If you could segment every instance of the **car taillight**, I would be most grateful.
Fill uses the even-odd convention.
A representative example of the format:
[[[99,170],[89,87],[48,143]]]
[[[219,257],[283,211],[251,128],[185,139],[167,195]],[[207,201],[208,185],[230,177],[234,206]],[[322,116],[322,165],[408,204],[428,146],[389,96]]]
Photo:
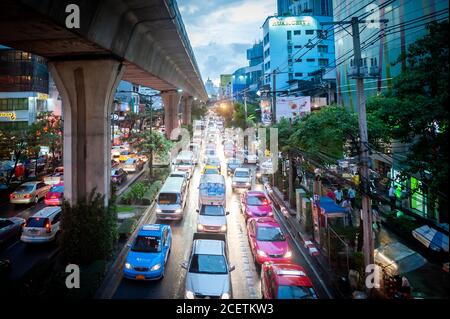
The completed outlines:
[[[13,193],[10,194],[10,199],[14,199],[15,198]]]
[[[31,194],[26,194],[25,193],[24,198],[31,198]]]
[[[47,221],[45,225],[46,231],[47,233],[51,233],[51,229],[52,230],[50,221]]]

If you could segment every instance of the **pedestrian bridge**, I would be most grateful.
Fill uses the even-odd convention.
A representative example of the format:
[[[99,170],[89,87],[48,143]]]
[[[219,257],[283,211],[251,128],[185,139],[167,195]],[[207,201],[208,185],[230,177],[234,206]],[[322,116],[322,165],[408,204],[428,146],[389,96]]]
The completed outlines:
[[[109,196],[110,182],[110,116],[114,94],[120,79],[161,90],[165,109],[165,122],[167,135],[178,126],[178,105],[182,96],[184,103],[183,122],[190,123],[190,108],[194,99],[206,101],[207,96],[194,55],[175,0],[1,0],[0,5],[0,44],[36,54],[47,58],[50,72],[55,81],[63,102],[64,128],[65,197],[72,202],[94,189]],[[79,22],[78,29],[76,23],[78,16]]]

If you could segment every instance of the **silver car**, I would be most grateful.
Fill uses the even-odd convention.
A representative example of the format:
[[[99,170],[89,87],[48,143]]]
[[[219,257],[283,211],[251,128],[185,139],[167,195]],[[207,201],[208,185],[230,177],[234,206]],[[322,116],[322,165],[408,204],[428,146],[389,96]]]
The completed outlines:
[[[194,237],[192,249],[189,261],[185,261],[180,265],[187,270],[185,289],[185,299],[228,299],[232,298],[232,289],[230,272],[236,268],[229,265],[225,234],[205,234],[195,233]]]
[[[217,205],[202,205],[200,209],[196,209],[199,214],[197,224],[197,232],[220,232],[227,233],[227,220],[226,216],[230,213],[225,211],[223,206]]]

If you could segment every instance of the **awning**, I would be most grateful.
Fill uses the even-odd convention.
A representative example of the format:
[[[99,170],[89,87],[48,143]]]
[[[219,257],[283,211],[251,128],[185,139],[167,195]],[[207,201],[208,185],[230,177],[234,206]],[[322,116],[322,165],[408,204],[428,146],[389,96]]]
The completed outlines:
[[[412,235],[420,242],[427,247],[432,250],[440,252],[440,251],[449,252],[449,237],[433,228],[426,225],[424,225],[412,231]]]
[[[426,259],[416,252],[410,249],[406,246],[398,242],[388,244],[380,247],[374,251],[374,257],[375,263],[382,267],[387,274],[392,276],[404,274],[410,272],[419,268],[423,266],[427,263]]]

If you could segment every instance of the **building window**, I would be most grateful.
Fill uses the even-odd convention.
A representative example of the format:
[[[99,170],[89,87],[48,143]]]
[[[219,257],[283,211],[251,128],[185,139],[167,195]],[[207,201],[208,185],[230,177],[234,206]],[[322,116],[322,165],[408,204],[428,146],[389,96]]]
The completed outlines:
[[[294,35],[301,35],[301,30],[294,30]]]
[[[305,30],[305,34],[307,35],[311,35],[314,34],[314,30],[310,30],[312,29],[308,30]]]
[[[292,64],[293,60],[294,59],[290,58],[288,60],[288,64]]]
[[[13,98],[9,99],[0,99],[0,111],[11,111],[24,110],[28,110],[28,99],[26,98]]]
[[[299,45],[295,45],[294,47],[295,49],[299,49],[303,46]]]
[[[307,58],[306,61],[309,62],[315,62],[315,59],[313,58]]]
[[[328,65],[328,61],[330,60],[326,59],[321,59],[319,58],[318,60],[319,66],[324,67]]]
[[[301,72],[297,72],[296,74],[295,72],[295,77],[302,77],[303,75],[303,73]]]
[[[318,52],[321,53],[328,53],[328,46],[326,45],[318,45],[317,48],[318,48]]]
[[[288,30],[290,31],[287,31],[287,40],[291,40],[292,38],[292,31]]]
[[[269,41],[269,33],[267,33],[264,37],[264,45],[266,45]]]

